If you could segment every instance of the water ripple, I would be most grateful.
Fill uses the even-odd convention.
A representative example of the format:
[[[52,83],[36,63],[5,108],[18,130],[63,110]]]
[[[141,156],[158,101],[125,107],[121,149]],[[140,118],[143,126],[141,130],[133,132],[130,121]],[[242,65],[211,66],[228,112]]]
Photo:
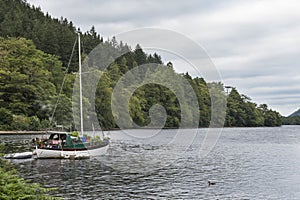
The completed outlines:
[[[179,143],[175,145],[166,145],[161,142],[162,137],[156,141],[152,137],[151,141],[131,140],[122,137],[121,133],[111,134],[113,142],[107,154],[100,159],[78,160],[36,160],[30,159],[14,163],[22,176],[49,187],[55,187],[59,189],[53,194],[68,199],[300,199],[300,127],[292,127],[270,128],[244,128],[224,129],[221,138],[213,150],[206,158],[198,159],[197,154],[206,131],[200,130],[192,145],[187,148]],[[27,151],[29,147],[25,145],[33,136],[0,136],[1,142],[6,144],[6,152]],[[167,130],[165,136],[169,141],[172,136],[172,130]],[[207,180],[211,180],[217,184],[209,186]]]

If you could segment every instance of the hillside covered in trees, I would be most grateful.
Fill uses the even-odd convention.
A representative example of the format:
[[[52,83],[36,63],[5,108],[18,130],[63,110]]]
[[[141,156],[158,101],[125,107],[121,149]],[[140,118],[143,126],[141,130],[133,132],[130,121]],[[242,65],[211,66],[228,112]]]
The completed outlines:
[[[77,33],[77,28],[67,18],[55,19],[48,15],[41,12],[40,8],[33,7],[21,0],[0,0],[0,130],[37,130],[49,128],[56,123],[74,127],[74,121],[72,113],[72,101],[73,87],[78,67],[78,54],[76,50],[70,62],[69,60]],[[163,63],[161,57],[157,54],[148,54],[138,45],[133,49],[126,44],[117,41],[113,36],[111,40],[104,41],[93,26],[88,32],[81,33],[82,41],[82,54],[86,57],[98,44],[102,44],[113,51],[127,53],[112,61],[106,70],[97,69],[102,75],[96,91],[95,102],[96,116],[102,127],[109,129],[118,128],[111,107],[112,92],[120,78],[138,65],[154,63],[161,67],[173,70],[172,63]],[[225,126],[232,127],[257,126],[281,126],[281,117],[279,113],[268,108],[267,104],[257,105],[248,97],[241,94],[234,88],[226,95],[222,83],[208,83],[201,77],[192,77],[187,73],[179,75],[187,80],[192,87],[198,99],[200,115],[199,122],[199,127],[209,127],[211,115],[211,97],[208,88],[213,87],[219,89],[218,98],[227,98],[227,105]],[[165,108],[167,115],[165,128],[175,128],[180,126],[181,120],[181,109],[178,100],[171,90],[159,84],[147,84],[137,89],[129,100],[130,115],[133,121],[140,126],[147,126],[150,122],[149,112],[152,105],[160,104]],[[160,74],[161,79],[168,78],[166,74]],[[62,93],[60,93],[63,81]],[[58,95],[59,100],[57,105]]]
[[[282,117],[282,124],[285,125],[300,125],[300,109],[297,110],[288,116],[286,117]]]

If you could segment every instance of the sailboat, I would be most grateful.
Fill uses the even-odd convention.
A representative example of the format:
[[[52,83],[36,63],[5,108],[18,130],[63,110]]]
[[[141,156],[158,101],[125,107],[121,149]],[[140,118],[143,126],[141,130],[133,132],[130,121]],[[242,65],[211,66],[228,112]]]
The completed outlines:
[[[101,140],[100,137],[91,137],[86,134],[84,136],[83,123],[83,117],[82,94],[82,77],[81,56],[80,33],[78,33],[78,40],[79,62],[79,82],[80,100],[80,135],[76,132],[71,133],[58,131],[49,131],[48,134],[50,134],[49,138],[45,140],[41,141],[36,141],[36,147],[33,153],[35,158],[39,159],[44,158],[72,158],[77,159],[95,157],[99,156],[104,155],[109,147],[110,142],[108,138],[103,137]]]

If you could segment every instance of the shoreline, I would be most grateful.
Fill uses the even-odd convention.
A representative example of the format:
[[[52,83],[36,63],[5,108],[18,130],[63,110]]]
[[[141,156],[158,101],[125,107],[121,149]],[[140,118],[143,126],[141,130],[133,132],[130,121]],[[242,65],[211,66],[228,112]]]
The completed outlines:
[[[0,131],[0,135],[16,135],[20,134],[24,135],[28,134],[26,135],[35,134],[44,134],[47,132],[45,131]]]
[[[40,135],[45,134],[48,132],[45,130],[41,131],[0,131],[0,135],[19,135],[17,134],[24,135],[35,135],[33,134]],[[257,127],[219,127],[222,128],[268,128],[264,126],[259,126]],[[121,129],[115,128],[113,129],[108,129],[102,130],[106,132],[113,131],[117,131]],[[298,125],[283,125],[279,126],[274,126],[274,127],[291,126],[300,126]],[[154,129],[158,129],[156,128],[140,128],[141,130]],[[173,129],[179,129],[177,128],[173,128],[167,127],[169,128],[161,128],[164,129],[168,130]],[[200,127],[202,128],[197,128],[200,129],[206,129],[210,127]],[[133,130],[131,129],[126,129],[129,130]],[[95,130],[98,131],[102,131],[100,130]],[[190,128],[185,128],[188,129]]]

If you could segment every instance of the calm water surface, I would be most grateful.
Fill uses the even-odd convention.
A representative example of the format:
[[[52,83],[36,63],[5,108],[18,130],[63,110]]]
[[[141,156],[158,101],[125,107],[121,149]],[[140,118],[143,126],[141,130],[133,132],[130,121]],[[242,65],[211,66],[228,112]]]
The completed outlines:
[[[292,199],[300,199],[300,126],[285,126],[277,128],[227,128],[223,129],[221,136],[212,151],[204,158],[199,158],[198,153],[207,129],[198,130],[197,136],[191,139],[195,130],[185,130],[186,134],[180,140],[174,141],[176,130],[164,130],[152,136],[156,130],[139,130],[140,138],[131,137],[119,131],[111,132],[112,143],[106,155],[98,159],[78,160],[35,160],[31,159],[14,161],[16,167],[24,178],[33,180],[49,187],[54,187],[58,188],[54,195],[70,199]],[[32,149],[27,144],[35,136],[30,134],[25,136],[0,136],[1,142],[6,144],[5,153],[28,151]],[[213,180],[217,184],[209,187],[207,180]]]

